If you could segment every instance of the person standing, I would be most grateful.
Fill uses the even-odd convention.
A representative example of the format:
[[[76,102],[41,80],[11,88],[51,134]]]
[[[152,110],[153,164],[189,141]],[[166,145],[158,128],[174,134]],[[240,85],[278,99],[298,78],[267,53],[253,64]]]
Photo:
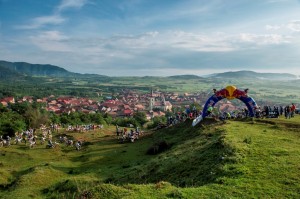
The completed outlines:
[[[286,113],[286,119],[290,119],[291,117],[291,106],[288,105],[286,108],[287,115]]]
[[[291,117],[294,117],[295,112],[296,108],[295,104],[293,103],[292,102],[291,111]]]

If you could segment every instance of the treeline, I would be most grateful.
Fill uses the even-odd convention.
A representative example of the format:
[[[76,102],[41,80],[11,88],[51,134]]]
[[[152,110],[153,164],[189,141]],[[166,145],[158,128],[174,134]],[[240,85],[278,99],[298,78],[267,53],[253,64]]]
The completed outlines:
[[[77,112],[63,113],[59,115],[45,110],[45,104],[41,103],[32,103],[25,102],[21,103],[10,104],[7,108],[0,104],[0,135],[5,135],[14,136],[15,132],[19,132],[30,128],[37,129],[41,127],[41,125],[59,124],[64,127],[68,125],[84,125],[82,124],[110,125],[112,124],[126,127],[130,124],[134,126],[143,126],[147,121],[145,113],[141,112],[136,113],[131,117],[119,118],[113,119],[110,115],[101,113],[88,114],[81,112]]]
[[[45,81],[41,80],[40,81],[28,82],[22,82],[16,81],[12,82],[11,80],[9,84],[2,82],[0,82],[0,99],[5,97],[9,97],[12,96],[17,98],[19,97],[28,96],[32,96],[35,98],[40,98],[47,97],[51,95],[60,96],[72,96],[81,97],[98,98],[97,92],[99,92],[99,88],[90,87],[90,88],[75,86],[70,83],[66,82],[49,83],[45,83]]]
[[[0,99],[6,97],[10,97],[12,96],[16,98],[26,96],[31,96],[35,99],[47,97],[51,95],[58,96],[64,96],[85,97],[94,99],[101,100],[105,99],[105,97],[110,97],[114,98],[118,97],[118,94],[126,87],[118,86],[120,85],[106,86],[100,85],[100,83],[91,83],[86,80],[75,80],[79,82],[81,81],[86,83],[80,84],[72,81],[67,78],[63,79],[54,79],[44,78],[38,77],[40,78],[31,78],[27,80],[23,80],[5,81],[0,80]],[[132,90],[136,90],[140,92],[149,92],[149,87],[128,87],[127,85],[126,89]]]

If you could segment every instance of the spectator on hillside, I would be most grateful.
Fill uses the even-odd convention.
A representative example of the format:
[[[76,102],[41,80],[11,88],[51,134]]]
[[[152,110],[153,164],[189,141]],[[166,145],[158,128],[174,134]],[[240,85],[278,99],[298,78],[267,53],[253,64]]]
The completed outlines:
[[[291,117],[291,107],[289,105],[285,107],[285,115],[286,119],[290,119]]]
[[[210,105],[207,109],[207,116],[208,116],[212,113],[213,109],[212,105],[211,107]]]
[[[279,111],[279,107],[276,107],[274,106],[275,117],[278,118],[279,118],[280,112]]]
[[[292,102],[291,111],[291,117],[294,117],[295,112],[296,108],[295,104],[293,103]]]
[[[120,133],[119,128],[118,124],[117,126],[116,124],[116,130],[117,138],[119,138]]]
[[[280,115],[284,115],[283,114],[284,111],[282,106],[280,106]]]

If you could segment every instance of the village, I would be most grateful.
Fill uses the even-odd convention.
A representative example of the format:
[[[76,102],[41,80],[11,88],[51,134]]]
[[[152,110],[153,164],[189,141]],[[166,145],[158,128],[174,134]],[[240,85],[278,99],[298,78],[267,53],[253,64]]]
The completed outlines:
[[[152,90],[148,93],[141,93],[131,90],[125,90],[120,92],[118,96],[113,98],[109,96],[100,102],[92,99],[80,97],[68,96],[61,96],[57,97],[53,95],[39,99],[35,99],[31,96],[26,96],[17,99],[13,96],[0,99],[0,103],[5,107],[9,106],[9,104],[20,103],[26,102],[31,103],[35,102],[44,104],[46,110],[58,114],[64,113],[79,112],[90,114],[98,112],[110,115],[112,118],[123,117],[130,117],[136,112],[145,112],[148,120],[150,120],[156,116],[165,116],[167,111],[174,112],[178,112],[183,110],[191,104],[196,104],[203,105],[208,96],[206,92],[194,93],[186,93],[180,94],[176,93],[155,91]],[[233,111],[239,109],[230,101],[226,100],[217,104],[220,111]]]

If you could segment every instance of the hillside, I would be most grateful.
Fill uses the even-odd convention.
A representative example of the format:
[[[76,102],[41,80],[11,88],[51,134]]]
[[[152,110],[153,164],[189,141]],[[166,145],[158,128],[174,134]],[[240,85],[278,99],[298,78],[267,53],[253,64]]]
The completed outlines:
[[[173,75],[175,76],[170,76],[167,78],[179,80],[182,79],[180,80],[184,80],[197,79],[195,80],[199,79],[203,79],[204,78],[196,75]]]
[[[297,79],[297,76],[292,74],[286,73],[259,73],[251,71],[237,71],[233,72],[229,72],[214,74],[209,77],[216,78],[243,78],[260,79],[279,80],[292,80]]]
[[[83,74],[75,73],[68,71],[64,68],[48,64],[34,64],[23,62],[15,62],[1,61],[0,59],[0,66],[9,70],[10,71],[15,72],[15,74],[20,74],[30,76],[41,76],[48,77],[46,76],[53,77],[64,77],[89,78],[107,78],[107,76],[100,75],[94,74]]]
[[[108,76],[106,76],[95,74],[82,74],[70,72],[65,69],[61,67],[48,64],[34,64],[23,62],[15,62],[1,61],[0,59],[0,66],[5,67],[20,74],[23,74],[31,76],[42,76],[65,77],[76,77],[93,78],[97,77],[108,78]],[[292,74],[286,73],[259,73],[251,71],[228,71],[230,72],[218,73],[204,76],[190,75],[177,75],[165,77],[169,79],[184,80],[199,80],[209,78],[222,78],[253,79],[258,79],[281,80],[293,80],[297,79],[297,76]],[[155,79],[156,77],[147,76],[143,78]]]
[[[224,124],[208,119],[198,126],[193,128],[190,121],[152,133],[146,133],[143,138],[133,143],[120,144],[115,140],[114,127],[106,128],[97,132],[83,133],[68,133],[75,138],[82,138],[86,140],[83,150],[79,151],[63,146],[53,149],[47,149],[39,144],[36,148],[30,149],[23,144],[1,149],[0,178],[0,198],[78,198],[82,197],[91,198],[298,198],[300,194],[300,173],[299,138],[300,116],[288,120],[284,119],[230,121]],[[156,147],[163,142],[161,149],[165,149],[155,155],[147,155],[146,152]]]
[[[0,65],[10,69],[10,70],[15,71],[19,73],[34,76],[55,76],[59,77],[68,76],[72,75],[72,73],[60,67],[47,64],[43,65],[44,64],[32,64],[24,62],[14,62],[0,61]]]
[[[1,79],[5,79],[18,78],[22,76],[22,75],[15,71],[10,69],[10,68],[5,67],[1,65],[1,62],[0,65],[0,77]]]

